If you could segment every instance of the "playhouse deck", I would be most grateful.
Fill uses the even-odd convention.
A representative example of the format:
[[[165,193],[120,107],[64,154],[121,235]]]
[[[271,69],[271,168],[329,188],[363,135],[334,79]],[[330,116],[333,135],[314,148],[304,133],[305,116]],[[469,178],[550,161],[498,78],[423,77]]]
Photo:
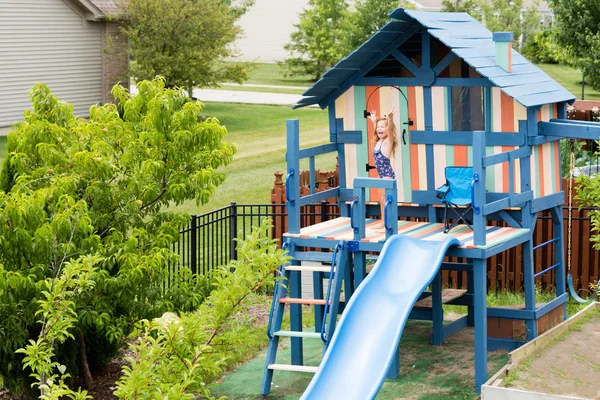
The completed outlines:
[[[418,239],[432,241],[442,241],[449,237],[457,238],[462,243],[461,248],[466,249],[488,249],[502,244],[510,240],[529,233],[529,229],[491,226],[486,226],[486,246],[474,246],[473,241],[473,231],[466,225],[456,225],[449,233],[444,234],[444,223],[437,223],[410,221],[398,221],[398,234],[403,234]],[[350,226],[350,217],[339,217],[338,218],[307,227],[301,229],[299,234],[286,233],[285,236],[306,239],[323,239],[336,241],[345,240],[353,240],[353,230]],[[365,219],[366,235],[362,242],[377,243],[384,243],[386,239],[386,233],[374,227],[380,224],[380,220],[372,219]]]

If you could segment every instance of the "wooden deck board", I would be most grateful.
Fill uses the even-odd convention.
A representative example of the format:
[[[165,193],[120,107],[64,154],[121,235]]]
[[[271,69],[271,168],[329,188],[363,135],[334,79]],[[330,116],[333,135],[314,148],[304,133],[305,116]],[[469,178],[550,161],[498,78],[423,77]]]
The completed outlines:
[[[462,243],[461,248],[474,249],[487,249],[529,232],[527,229],[491,226],[486,226],[486,246],[474,246],[473,231],[466,225],[458,225],[445,235],[443,223],[437,223],[406,221],[398,221],[398,233],[423,240],[436,241],[442,241],[449,237],[455,237]],[[352,240],[353,236],[349,217],[339,217],[335,219],[301,229],[300,234],[292,234],[286,233],[284,236],[317,239],[340,240]],[[385,239],[385,233],[373,228],[379,220],[365,219],[366,225],[365,238],[361,241],[372,243],[383,243]]]
[[[467,292],[466,290],[456,289],[443,289],[442,292],[442,304],[445,304],[460,297]],[[430,296],[417,302],[414,307],[417,308],[432,308],[432,297]]]

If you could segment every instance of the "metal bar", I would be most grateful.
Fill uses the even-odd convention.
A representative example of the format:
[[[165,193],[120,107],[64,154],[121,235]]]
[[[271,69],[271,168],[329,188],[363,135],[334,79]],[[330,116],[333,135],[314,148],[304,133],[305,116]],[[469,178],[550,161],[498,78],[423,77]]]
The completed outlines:
[[[197,274],[197,230],[195,229],[195,225],[197,220],[197,216],[192,214],[191,224],[192,228],[190,236],[191,245],[190,248],[190,268],[193,274]]]
[[[562,264],[558,263],[550,267],[537,273],[538,274],[534,274],[534,278],[538,278],[537,277],[542,275],[556,268]]]
[[[533,248],[534,251],[547,245],[554,242],[558,241],[560,238],[558,237],[556,237],[548,241],[534,247]]]

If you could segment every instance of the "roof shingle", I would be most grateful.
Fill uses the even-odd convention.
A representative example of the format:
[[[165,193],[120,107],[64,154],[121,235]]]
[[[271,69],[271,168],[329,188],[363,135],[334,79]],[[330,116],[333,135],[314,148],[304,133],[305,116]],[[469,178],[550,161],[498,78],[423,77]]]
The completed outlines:
[[[512,52],[512,72],[506,72],[495,63],[495,45],[490,31],[466,13],[423,12],[398,8],[390,14],[391,21],[356,50],[338,63],[319,80],[314,86],[305,92],[294,108],[302,107],[312,104],[318,104],[323,109],[335,100],[336,93],[340,95],[353,85],[393,50],[390,46],[401,41],[406,35],[412,35],[411,28],[417,24],[427,29],[429,33],[445,45],[455,54],[476,70],[482,76],[497,86],[506,94],[526,107],[565,101],[572,102],[576,97],[513,49]]]

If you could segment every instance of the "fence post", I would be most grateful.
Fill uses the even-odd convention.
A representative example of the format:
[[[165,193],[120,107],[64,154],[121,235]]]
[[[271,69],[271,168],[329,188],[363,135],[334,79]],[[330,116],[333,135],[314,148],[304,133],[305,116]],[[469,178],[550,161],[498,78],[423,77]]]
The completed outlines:
[[[237,207],[236,202],[230,202],[229,228],[230,250],[230,260],[237,260],[236,240],[237,234]]]
[[[192,215],[191,222],[191,227],[190,234],[191,232],[190,261],[190,268],[193,274],[197,274],[197,256],[198,258],[197,251],[197,223],[198,215]]]

